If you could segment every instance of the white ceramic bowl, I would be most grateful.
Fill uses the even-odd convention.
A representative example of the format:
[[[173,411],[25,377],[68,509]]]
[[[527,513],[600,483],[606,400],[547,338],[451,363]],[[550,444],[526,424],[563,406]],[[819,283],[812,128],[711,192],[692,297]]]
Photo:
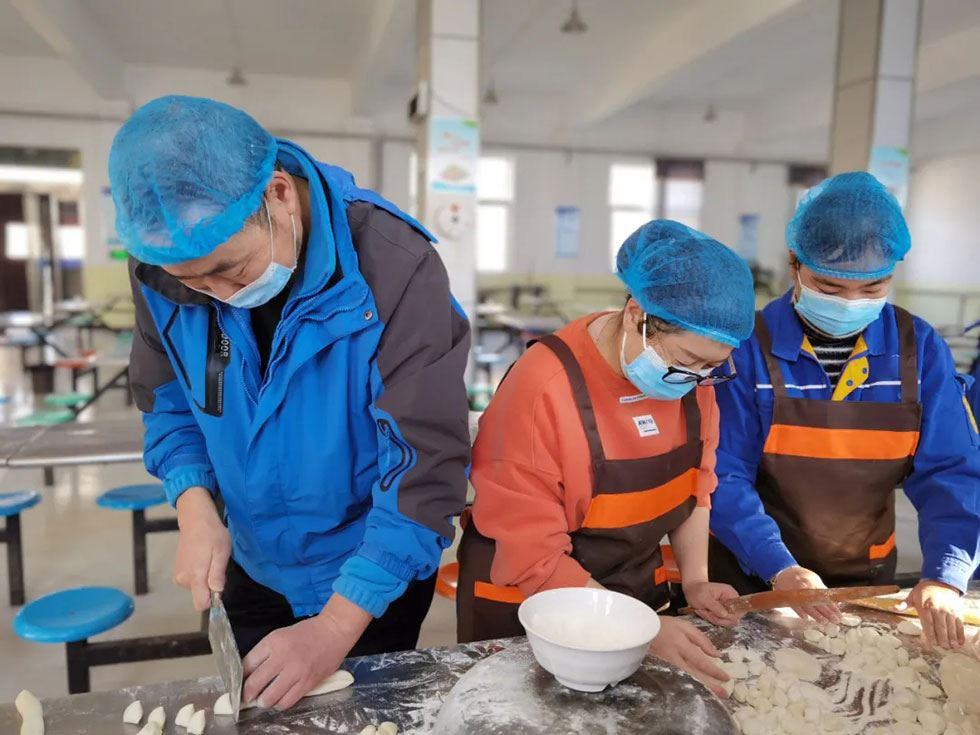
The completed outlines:
[[[656,612],[640,601],[617,592],[588,588],[565,588],[541,592],[525,600],[519,608],[519,618],[526,631],[533,652],[539,664],[565,686],[578,691],[597,692],[622,681],[635,673],[647,653],[650,644],[660,630],[660,622]]]

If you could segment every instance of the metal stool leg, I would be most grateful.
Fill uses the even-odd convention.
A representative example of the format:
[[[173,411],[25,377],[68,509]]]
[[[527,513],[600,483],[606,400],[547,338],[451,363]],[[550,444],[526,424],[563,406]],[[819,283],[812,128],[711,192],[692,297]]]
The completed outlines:
[[[19,513],[7,518],[4,535],[7,547],[7,556],[10,604],[15,607],[23,605],[25,601],[25,594],[23,572],[23,561],[20,519]]]
[[[66,651],[68,682],[68,694],[86,693],[90,691],[90,669],[87,657],[88,640],[66,643]]]
[[[47,487],[52,487],[54,484],[54,470],[52,466],[47,466],[43,468],[44,485]]]
[[[137,510],[132,513],[133,527],[133,550],[134,556],[135,590],[137,595],[145,595],[148,591],[148,570],[146,540],[146,526],[145,511]]]

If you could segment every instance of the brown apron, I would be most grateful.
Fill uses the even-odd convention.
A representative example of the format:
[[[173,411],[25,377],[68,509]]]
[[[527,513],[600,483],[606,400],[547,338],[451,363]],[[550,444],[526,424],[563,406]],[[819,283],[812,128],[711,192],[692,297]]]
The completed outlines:
[[[568,377],[589,446],[594,494],[581,529],[572,533],[572,556],[603,586],[639,599],[656,610],[670,602],[660,542],[666,534],[681,525],[696,508],[696,491],[702,456],[701,417],[694,389],[682,398],[688,438],[684,444],[662,455],[626,460],[606,460],[584,374],[570,347],[554,334],[538,340],[559,358]],[[457,594],[458,636],[460,642],[524,635],[516,612],[524,597],[518,588],[493,585],[490,574],[496,543],[480,534],[471,519],[465,528],[459,550],[460,571]]]
[[[761,314],[757,314],[756,335],[768,368],[774,396],[772,425],[765,443],[755,485],[767,513],[776,521],[786,546],[800,565],[817,573],[828,586],[854,586],[892,583],[898,558],[895,546],[895,489],[911,471],[923,411],[917,397],[918,372],[913,318],[907,311],[895,308],[900,347],[901,402],[895,403],[819,400],[788,397],[779,362],[772,354],[772,340]],[[712,537],[709,544],[711,581],[731,583],[742,595],[766,588],[769,582],[746,574],[728,548]]]

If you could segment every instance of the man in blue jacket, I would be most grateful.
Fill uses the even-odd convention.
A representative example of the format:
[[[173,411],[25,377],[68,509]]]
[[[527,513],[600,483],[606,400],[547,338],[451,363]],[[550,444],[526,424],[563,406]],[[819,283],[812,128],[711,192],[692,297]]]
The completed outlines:
[[[451,297],[446,270],[422,226],[371,191],[359,189],[348,172],[319,162],[290,141],[275,139],[246,113],[213,100],[173,96],[155,99],[136,111],[115,136],[108,168],[120,235],[128,248],[137,322],[131,359],[131,383],[145,423],[145,461],[177,509],[180,533],[174,580],[191,590],[196,609],[207,609],[211,590],[221,591],[244,658],[246,699],[258,697],[262,706],[287,708],[338,667],[346,656],[413,648],[432,597],[438,561],[453,537],[452,519],[464,506],[469,448],[464,372],[469,348],[469,325]]]
[[[910,250],[910,237],[899,204],[872,175],[849,172],[823,182],[806,195],[787,230],[793,288],[759,313],[754,334],[733,353],[739,380],[718,390],[721,431],[711,525],[711,579],[732,584],[744,594],[770,588],[785,590],[892,583],[896,568],[894,490],[900,484],[917,510],[923,562],[921,579],[907,599],[921,617],[926,640],[955,648],[965,641],[959,601],[980,558],[980,459],[977,429],[947,345],[926,322],[886,302],[895,265]],[[838,618],[836,606],[806,606],[797,611],[823,621]]]

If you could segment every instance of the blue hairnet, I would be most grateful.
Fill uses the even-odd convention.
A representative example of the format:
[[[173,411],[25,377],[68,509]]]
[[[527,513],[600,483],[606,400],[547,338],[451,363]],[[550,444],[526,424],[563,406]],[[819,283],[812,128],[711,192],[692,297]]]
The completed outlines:
[[[164,96],[151,101],[136,110],[115,135],[109,157],[109,175],[111,191],[117,214],[116,229],[130,254],[140,261],[156,265],[172,264],[203,257],[241,230],[247,218],[257,210],[275,165],[277,146],[275,139],[244,111],[210,99],[181,96]]]
[[[654,220],[642,226],[623,243],[617,254],[617,274],[633,297],[646,312],[690,331],[731,346],[736,346],[751,335],[754,324],[755,301],[752,275],[746,262],[724,245],[702,233],[672,220]]]
[[[911,238],[899,203],[874,176],[865,172],[848,172],[825,180],[810,190],[800,203],[786,230],[788,246],[802,264],[822,275],[852,279],[875,279],[888,275],[911,248]]]

